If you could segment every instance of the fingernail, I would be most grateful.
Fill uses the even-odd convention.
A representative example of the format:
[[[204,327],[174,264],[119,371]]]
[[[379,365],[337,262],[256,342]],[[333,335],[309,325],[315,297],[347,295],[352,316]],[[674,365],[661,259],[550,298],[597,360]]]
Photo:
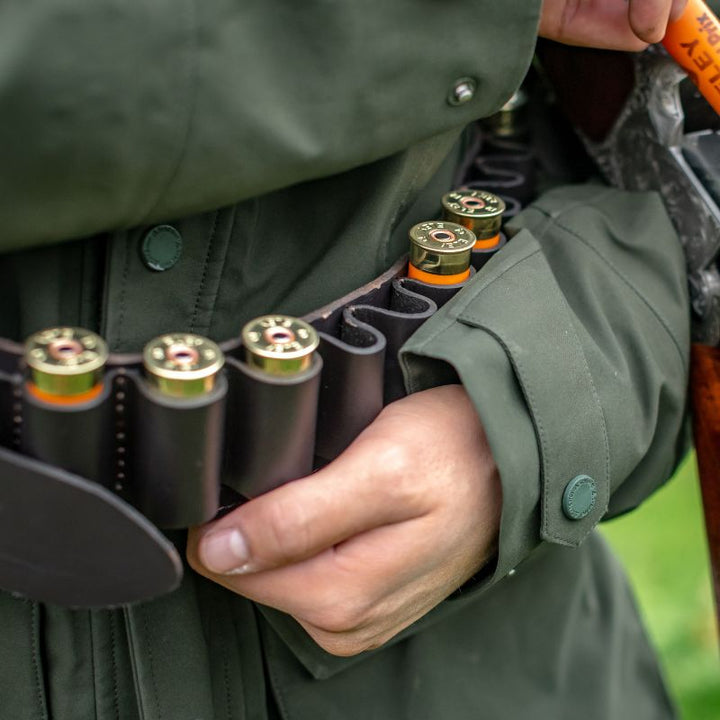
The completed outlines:
[[[200,544],[199,551],[200,558],[205,567],[212,572],[220,574],[239,574],[249,570],[249,554],[246,542],[239,530],[233,528],[210,533],[203,538]]]
[[[670,21],[674,21],[680,18],[684,12],[687,4],[687,0],[674,0],[671,8],[670,17]]]

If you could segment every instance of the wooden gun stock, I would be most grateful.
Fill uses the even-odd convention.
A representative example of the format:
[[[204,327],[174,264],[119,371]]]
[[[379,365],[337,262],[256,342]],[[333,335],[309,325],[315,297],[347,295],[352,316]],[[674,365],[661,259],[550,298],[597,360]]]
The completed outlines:
[[[691,357],[690,386],[693,420],[693,429],[704,509],[718,622],[720,627],[720,348],[693,343]]]

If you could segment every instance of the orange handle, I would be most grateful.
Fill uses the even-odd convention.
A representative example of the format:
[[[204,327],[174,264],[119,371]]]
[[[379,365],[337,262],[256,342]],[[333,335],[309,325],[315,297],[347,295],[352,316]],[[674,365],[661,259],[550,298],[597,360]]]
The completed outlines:
[[[680,19],[668,24],[667,31],[662,43],[669,53],[688,74],[694,83],[719,115],[720,113],[720,22],[703,0],[689,0]]]

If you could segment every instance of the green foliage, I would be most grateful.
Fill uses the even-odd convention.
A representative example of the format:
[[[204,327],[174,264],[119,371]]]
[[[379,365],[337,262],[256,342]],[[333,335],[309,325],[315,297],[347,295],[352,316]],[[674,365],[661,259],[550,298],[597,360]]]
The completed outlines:
[[[603,525],[604,533],[627,568],[652,638],[658,649],[665,674],[684,720],[717,720],[720,716],[720,659],[710,583],[707,549],[699,487],[697,481],[695,459],[692,454],[685,460],[672,480],[635,512]]]

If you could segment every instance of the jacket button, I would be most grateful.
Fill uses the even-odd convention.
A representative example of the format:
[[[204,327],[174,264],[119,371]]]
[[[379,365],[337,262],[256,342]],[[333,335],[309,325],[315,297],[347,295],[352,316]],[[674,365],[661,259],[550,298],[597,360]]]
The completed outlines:
[[[562,508],[565,515],[572,520],[579,520],[585,518],[592,510],[595,504],[597,495],[597,489],[595,480],[591,477],[587,475],[578,475],[569,482],[564,491],[562,499]]]
[[[141,254],[143,262],[149,269],[159,272],[172,268],[178,261],[181,255],[182,247],[182,237],[177,229],[169,225],[159,225],[150,229],[143,238],[141,245]]]
[[[477,83],[473,78],[465,77],[457,80],[454,85],[447,98],[447,102],[451,105],[455,106],[464,104],[473,99],[477,88]]]

